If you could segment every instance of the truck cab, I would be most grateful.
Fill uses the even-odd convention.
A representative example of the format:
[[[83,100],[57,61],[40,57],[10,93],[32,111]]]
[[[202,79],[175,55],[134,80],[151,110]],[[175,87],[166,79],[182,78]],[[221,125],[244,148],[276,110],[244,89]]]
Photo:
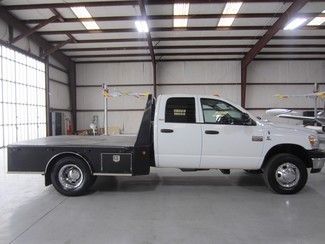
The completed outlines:
[[[223,170],[238,169],[244,169],[250,172],[265,172],[275,159],[277,168],[272,170],[272,174],[266,177],[267,182],[275,177],[273,190],[282,193],[293,192],[292,181],[303,181],[307,176],[306,170],[301,169],[291,162],[296,160],[304,162],[302,168],[311,168],[312,173],[319,172],[324,164],[324,154],[319,148],[317,133],[312,130],[297,126],[279,125],[261,121],[241,107],[231,102],[216,96],[182,95],[160,95],[157,100],[154,123],[154,138],[155,160],[156,167],[168,167],[186,169],[219,169]],[[284,159],[288,161],[282,163]]]

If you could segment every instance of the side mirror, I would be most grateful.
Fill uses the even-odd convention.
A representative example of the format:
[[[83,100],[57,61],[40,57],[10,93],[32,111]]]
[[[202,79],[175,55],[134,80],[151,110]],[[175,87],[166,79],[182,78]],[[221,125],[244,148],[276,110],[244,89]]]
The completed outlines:
[[[246,123],[250,121],[250,118],[248,114],[247,113],[243,113],[242,116],[242,120],[245,124]]]
[[[243,113],[242,115],[242,119],[243,125],[250,125],[248,126],[252,125],[256,125],[254,121],[251,119],[247,113]]]

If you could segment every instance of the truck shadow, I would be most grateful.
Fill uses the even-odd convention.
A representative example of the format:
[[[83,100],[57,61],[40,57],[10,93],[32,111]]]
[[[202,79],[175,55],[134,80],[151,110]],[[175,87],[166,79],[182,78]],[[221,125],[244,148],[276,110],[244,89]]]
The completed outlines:
[[[212,186],[221,187],[230,186],[249,187],[247,188],[266,186],[265,185],[262,175],[250,175],[245,173],[239,174],[232,176],[218,175],[212,176],[192,175],[188,176],[184,175],[174,176],[163,176],[156,173],[152,173],[147,176],[123,177],[99,177],[94,185],[90,190],[90,193],[93,193],[97,191],[120,191],[131,192],[152,191],[156,189],[158,185],[167,186]],[[265,187],[265,192],[268,189]],[[260,191],[261,189],[257,190]]]

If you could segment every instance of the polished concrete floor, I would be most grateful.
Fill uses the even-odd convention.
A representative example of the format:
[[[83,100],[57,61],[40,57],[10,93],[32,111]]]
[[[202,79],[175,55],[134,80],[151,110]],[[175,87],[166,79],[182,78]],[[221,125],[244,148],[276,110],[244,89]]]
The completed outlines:
[[[0,162],[0,243],[64,243],[68,244],[77,243],[220,243],[325,243],[325,173],[312,175],[304,190],[298,194],[289,196],[273,194],[265,186],[261,176],[252,176],[237,170],[229,176],[222,175],[217,171],[210,171],[194,173],[183,173],[177,170],[166,169],[152,170],[151,176],[135,177],[100,178],[87,196],[67,198],[57,193],[52,186],[44,187],[42,175],[6,175],[6,157],[1,153]]]

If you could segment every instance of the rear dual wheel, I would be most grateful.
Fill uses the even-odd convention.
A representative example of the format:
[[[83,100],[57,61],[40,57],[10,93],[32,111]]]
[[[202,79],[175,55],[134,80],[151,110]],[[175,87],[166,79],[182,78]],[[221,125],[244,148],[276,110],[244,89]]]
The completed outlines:
[[[88,166],[82,159],[73,156],[70,156],[59,159],[56,163],[52,169],[51,174],[51,180],[53,185],[57,191],[64,195],[69,196],[77,196],[85,194],[90,186],[96,181],[96,177],[92,175]]]

